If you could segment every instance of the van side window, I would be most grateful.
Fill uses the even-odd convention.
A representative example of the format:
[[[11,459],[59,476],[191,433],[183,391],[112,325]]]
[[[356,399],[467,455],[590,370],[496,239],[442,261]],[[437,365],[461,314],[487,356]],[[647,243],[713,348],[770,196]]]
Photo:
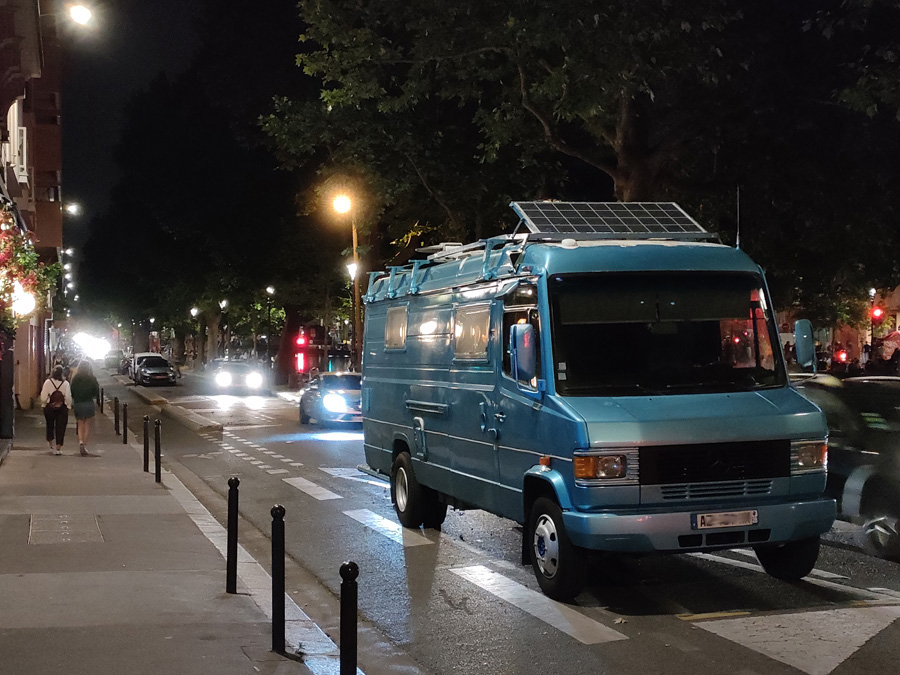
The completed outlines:
[[[402,306],[389,308],[386,315],[384,345],[384,349],[402,349],[406,347],[407,325],[407,306]]]
[[[471,307],[458,307],[455,314],[454,329],[455,342],[454,351],[454,359],[486,359],[490,333],[490,304]]]

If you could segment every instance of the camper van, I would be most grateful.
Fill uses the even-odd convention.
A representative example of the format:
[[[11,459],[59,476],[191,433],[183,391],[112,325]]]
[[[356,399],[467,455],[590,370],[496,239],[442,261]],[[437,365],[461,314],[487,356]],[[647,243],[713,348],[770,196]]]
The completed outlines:
[[[423,259],[371,275],[367,294],[361,396],[366,460],[371,470],[390,477],[391,497],[402,526],[440,528],[449,507],[482,509],[523,524],[523,564],[531,564],[543,593],[558,600],[572,599],[586,582],[590,551],[637,553],[697,552],[752,546],[762,567],[773,577],[794,581],[811,572],[818,557],[820,535],[832,527],[836,504],[823,496],[827,458],[827,427],[821,411],[791,388],[763,272],[743,251],[721,244],[674,203],[512,202],[521,222],[513,233],[467,245],[443,244],[423,251]],[[797,331],[798,353],[814,353],[810,331]]]

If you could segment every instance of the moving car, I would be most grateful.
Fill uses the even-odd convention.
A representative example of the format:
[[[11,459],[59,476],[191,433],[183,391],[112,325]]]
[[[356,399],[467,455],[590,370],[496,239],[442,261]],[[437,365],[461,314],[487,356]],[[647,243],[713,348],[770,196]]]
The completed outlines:
[[[123,351],[120,348],[115,350],[111,350],[105,355],[104,362],[104,367],[108,369],[114,369],[118,370],[124,357]]]
[[[307,385],[302,391],[299,406],[300,423],[309,424],[312,419],[321,424],[335,422],[361,422],[361,375],[356,373],[328,373],[320,374],[314,373]]]
[[[176,384],[177,373],[173,366],[164,358],[157,354],[141,358],[138,364],[135,373],[135,382],[140,385],[163,384],[172,385]]]
[[[900,447],[900,377],[856,377],[840,379],[827,375],[817,375],[795,381],[795,387],[825,413],[829,429],[829,459],[826,492],[837,500],[839,518],[863,525],[867,544],[874,554],[900,563]]]
[[[238,361],[221,361],[213,371],[213,381],[215,390],[219,393],[247,393],[262,394],[268,391],[267,379],[263,370],[250,363]]]
[[[144,359],[151,357],[158,357],[162,358],[158,352],[139,352],[134,354],[129,360],[127,375],[137,384],[138,382],[138,374],[139,368]]]

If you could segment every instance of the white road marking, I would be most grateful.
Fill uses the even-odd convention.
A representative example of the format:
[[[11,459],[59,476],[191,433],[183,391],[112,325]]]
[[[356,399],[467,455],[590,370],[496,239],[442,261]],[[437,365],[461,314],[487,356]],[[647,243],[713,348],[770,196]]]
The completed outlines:
[[[263,454],[271,455],[275,455],[275,453],[274,451],[266,450],[267,451],[263,451]]]
[[[294,460],[291,458],[285,458],[280,461],[284,462],[291,462]]]
[[[880,594],[846,585],[836,583],[823,579],[804,577],[805,582],[834,590],[861,597],[867,600],[882,601],[892,599]],[[716,555],[704,553],[689,553],[685,555],[703,559],[718,563],[755,571],[765,573],[765,570],[759,565],[753,564]]]
[[[228,451],[233,454],[237,454],[238,452],[238,450],[237,449],[233,449]]]
[[[274,459],[283,459],[284,457],[284,456],[279,454],[276,454],[272,455],[273,460]]]
[[[388,520],[367,509],[344,511],[344,514],[361,523],[368,528],[406,547],[432,544],[434,543],[419,532],[415,530],[401,527],[398,523]]]
[[[825,579],[849,579],[849,577],[833,573],[824,570],[814,569],[810,573],[810,575]],[[752,550],[746,549],[730,549],[730,552],[742,555],[756,559],[756,555]]]
[[[298,477],[286,478],[282,480],[287,483],[299,489],[310,496],[318,500],[342,499],[342,497],[308,480]]]
[[[375,479],[369,477],[355,468],[341,468],[319,467],[319,469],[335,477],[361,482],[377,486],[386,489],[390,489],[390,484],[386,481]]]
[[[900,592],[891,589],[876,587],[872,587],[867,590],[880,594],[887,595],[893,597],[900,598]]]
[[[239,452],[238,452],[234,449],[230,451],[235,454],[235,456],[243,458],[250,456],[245,453]]]
[[[273,469],[268,471],[266,472],[272,475],[289,473],[289,470],[285,469]]]
[[[900,617],[900,606],[877,606],[760,616],[697,622],[695,626],[798,669],[808,675],[828,675],[869,640]]]
[[[454,568],[450,571],[520,609],[545,622],[585,644],[596,644],[628,639],[628,637],[586,616],[566,605],[553,600],[481,565],[462,568]]]
[[[258,460],[252,460],[251,463],[253,465],[262,465],[263,463],[262,461]]]
[[[303,464],[298,462],[293,462],[289,465],[293,467],[298,467],[303,466]]]

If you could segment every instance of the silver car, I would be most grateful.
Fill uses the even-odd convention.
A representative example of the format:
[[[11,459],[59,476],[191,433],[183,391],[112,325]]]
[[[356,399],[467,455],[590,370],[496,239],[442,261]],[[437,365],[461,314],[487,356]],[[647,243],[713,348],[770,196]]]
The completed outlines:
[[[354,422],[361,423],[361,375],[357,373],[324,373],[314,375],[302,391],[299,406],[299,415],[301,424],[309,424],[312,419],[320,424],[336,422]]]
[[[138,364],[135,374],[135,383],[141,385],[159,384],[172,385],[176,384],[177,373],[172,365],[164,358],[158,355],[144,357]]]

